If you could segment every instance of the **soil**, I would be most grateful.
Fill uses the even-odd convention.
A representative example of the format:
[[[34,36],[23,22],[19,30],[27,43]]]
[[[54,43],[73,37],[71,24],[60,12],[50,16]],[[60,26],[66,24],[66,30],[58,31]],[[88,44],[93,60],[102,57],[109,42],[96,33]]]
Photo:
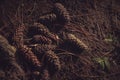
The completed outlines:
[[[120,53],[120,1],[118,0],[0,0],[0,35],[4,36],[8,41],[10,45],[14,46],[16,49],[17,50],[15,54],[14,60],[10,58],[9,60],[10,55],[6,56],[7,55],[1,47],[1,44],[0,47],[0,80],[120,80]],[[24,59],[24,56],[21,56],[21,52],[20,54],[19,50],[20,49],[15,46],[14,45],[13,36],[15,33],[16,28],[21,24],[25,24],[25,28],[26,28],[24,35],[24,39],[29,39],[29,41],[31,37],[36,32],[32,29],[28,30],[29,26],[36,22],[39,23],[43,24],[47,29],[54,34],[58,35],[60,39],[57,44],[54,40],[53,42],[53,46],[54,44],[58,47],[53,50],[53,55],[48,53],[46,57],[45,58],[46,60],[42,62],[43,66],[41,71],[37,73],[36,68],[33,64],[27,60],[29,60],[28,58]],[[50,14],[54,12],[54,4],[56,3],[60,3],[65,7],[69,14],[71,19],[69,24],[63,24],[61,19],[55,22],[49,23],[45,23],[39,22],[39,17],[45,15]],[[85,50],[79,49],[82,47],[76,46],[80,44],[71,44],[75,42],[70,43],[68,43],[72,41],[64,41],[64,37],[65,35],[61,33],[69,33],[73,34],[89,48],[89,50]],[[35,55],[41,59],[39,60],[43,60],[40,58],[42,58],[44,54],[37,54]],[[57,62],[52,65],[53,63],[49,61],[49,57],[51,61],[51,56],[48,55],[52,55],[53,61]],[[26,42],[26,45],[31,44],[28,42]],[[32,51],[37,53],[37,52],[32,49]],[[45,39],[44,41],[46,40],[47,41],[49,39]],[[60,64],[60,69],[58,69]],[[58,60],[59,57],[59,62]],[[57,66],[58,68],[55,67]]]

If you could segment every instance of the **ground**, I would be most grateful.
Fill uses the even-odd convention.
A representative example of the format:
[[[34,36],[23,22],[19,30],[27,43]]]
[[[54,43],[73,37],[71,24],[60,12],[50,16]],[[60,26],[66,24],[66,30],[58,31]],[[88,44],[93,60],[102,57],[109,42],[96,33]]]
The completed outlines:
[[[55,75],[50,75],[50,80],[119,80],[120,72],[120,54],[119,56],[120,50],[120,1],[118,0],[18,0],[20,1],[12,0],[1,0],[0,3],[0,34],[6,38],[12,46],[13,43],[12,38],[15,32],[15,29],[18,27],[17,24],[24,23],[29,25],[33,22],[37,22],[40,16],[51,13],[53,11],[54,3],[58,2],[64,5],[64,6],[67,10],[69,13],[71,19],[70,24],[71,25],[63,25],[57,24],[60,26],[54,27],[47,25],[49,30],[55,34],[59,35],[60,32],[65,32],[63,31],[65,30],[60,27],[65,27],[67,31],[73,34],[78,38],[84,42],[89,48],[91,50],[83,52],[81,52],[67,49],[66,51],[65,46],[61,46],[64,48],[60,48],[65,51],[59,51],[62,52],[56,55],[59,57],[61,66],[61,70],[54,74]],[[30,80],[31,76],[30,72],[32,71],[25,65],[22,65],[22,60],[18,58],[18,54],[15,58],[16,58],[16,63],[20,66],[22,67],[23,71],[21,69],[20,73],[13,69],[12,66],[16,66],[10,62],[4,63],[4,59],[2,59],[2,55],[0,55],[1,59],[0,60],[0,64],[5,64],[4,66],[0,65],[0,79],[3,80]],[[38,76],[36,80],[41,80]],[[9,65],[10,69],[7,69]],[[15,67],[18,68],[20,67]]]

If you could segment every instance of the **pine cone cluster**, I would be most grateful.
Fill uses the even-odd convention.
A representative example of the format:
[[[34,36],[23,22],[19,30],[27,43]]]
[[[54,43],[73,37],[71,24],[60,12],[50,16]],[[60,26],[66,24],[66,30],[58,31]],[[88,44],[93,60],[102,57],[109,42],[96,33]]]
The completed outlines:
[[[63,45],[60,43],[67,41],[73,44],[75,48],[76,47],[79,47],[81,50],[81,48],[85,50],[86,49],[88,49],[88,47],[80,40],[73,35],[73,34],[65,32],[66,36],[62,36],[60,37],[61,34],[53,32],[52,32],[51,28],[53,28],[47,25],[54,25],[57,21],[57,24],[61,25],[64,27],[67,24],[69,24],[71,19],[70,18],[69,12],[67,10],[61,3],[55,3],[54,6],[53,11],[49,14],[38,17],[40,18],[37,21],[29,25],[22,25],[18,27],[17,28],[13,37],[14,42],[14,46],[16,46],[18,50],[18,51],[22,57],[23,58],[25,58],[27,62],[25,62],[31,64],[34,68],[38,68],[37,69],[37,72],[41,73],[36,75],[43,76],[41,77],[42,79],[44,75],[45,76],[53,75],[57,72],[61,70],[61,65],[59,57],[56,55],[60,53],[58,52],[57,54],[56,50],[60,48],[61,47],[58,47]],[[59,26],[56,26],[56,30],[57,28]],[[68,46],[73,46],[69,44]],[[33,71],[33,73],[36,72],[36,71]],[[59,22],[60,20],[60,24]],[[61,23],[62,21],[62,24]],[[28,31],[25,31],[26,30]]]

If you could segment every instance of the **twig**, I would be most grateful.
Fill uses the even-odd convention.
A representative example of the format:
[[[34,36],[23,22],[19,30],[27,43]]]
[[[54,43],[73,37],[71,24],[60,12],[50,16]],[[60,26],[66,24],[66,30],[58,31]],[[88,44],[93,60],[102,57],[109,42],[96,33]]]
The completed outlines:
[[[112,73],[107,75],[101,76],[96,76],[84,75],[80,75],[80,77],[89,78],[101,78],[110,77],[120,74],[120,72],[116,72],[118,73]]]

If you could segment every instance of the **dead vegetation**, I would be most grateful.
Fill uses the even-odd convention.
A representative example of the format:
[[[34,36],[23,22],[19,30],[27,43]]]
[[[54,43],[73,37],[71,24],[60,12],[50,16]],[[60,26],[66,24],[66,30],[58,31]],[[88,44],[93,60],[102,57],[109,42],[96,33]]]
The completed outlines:
[[[46,0],[41,1],[37,0],[24,0],[17,1],[13,0],[9,1],[5,0],[0,2],[1,13],[0,22],[0,34],[3,36],[0,36],[0,64],[5,64],[0,66],[0,79],[3,80],[119,80],[120,70],[120,60],[119,62],[120,57],[119,53],[120,45],[120,38],[119,40],[120,34],[120,18],[119,20],[120,14],[119,6],[120,2],[117,0],[96,0],[98,1],[92,0],[50,0],[52,1]],[[15,50],[14,46],[16,48],[16,52]]]

